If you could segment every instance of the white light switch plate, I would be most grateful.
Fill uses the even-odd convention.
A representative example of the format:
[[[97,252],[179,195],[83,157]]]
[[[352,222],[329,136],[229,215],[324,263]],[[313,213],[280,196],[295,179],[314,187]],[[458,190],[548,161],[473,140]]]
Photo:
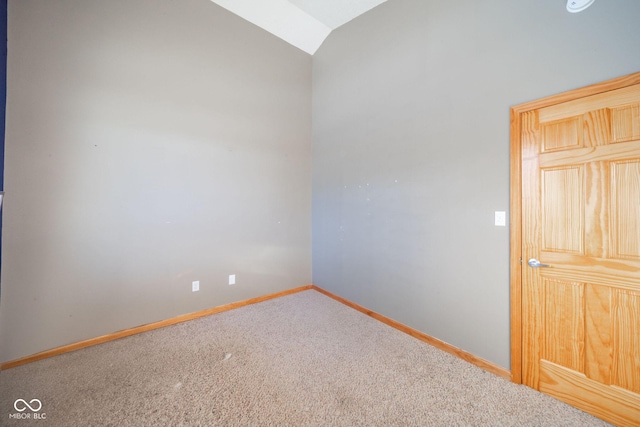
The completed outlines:
[[[236,282],[236,275],[234,274],[230,275],[229,276],[229,285],[234,285]]]
[[[199,290],[199,281],[193,281],[192,284],[192,292],[200,291]]]
[[[495,226],[506,226],[506,212],[504,211],[495,211]]]

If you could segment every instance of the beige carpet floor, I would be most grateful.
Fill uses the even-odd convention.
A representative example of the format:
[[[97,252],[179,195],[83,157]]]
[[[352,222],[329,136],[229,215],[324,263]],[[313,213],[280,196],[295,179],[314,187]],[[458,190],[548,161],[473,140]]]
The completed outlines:
[[[516,385],[389,327],[315,291],[311,290],[88,348],[0,372],[0,425],[21,426],[331,426],[603,426],[608,424],[527,387]],[[45,420],[8,418],[15,413],[14,402],[18,399],[40,399]]]

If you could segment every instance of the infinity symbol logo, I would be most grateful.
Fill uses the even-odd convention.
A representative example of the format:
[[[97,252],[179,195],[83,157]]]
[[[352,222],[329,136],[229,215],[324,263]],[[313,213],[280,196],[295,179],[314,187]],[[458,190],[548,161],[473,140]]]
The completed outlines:
[[[37,412],[41,410],[42,406],[42,405],[41,401],[37,399],[33,399],[28,403],[23,399],[17,399],[14,403],[14,407],[16,411],[21,412],[25,411],[28,407],[32,412]],[[21,410],[19,407],[19,402],[20,402],[24,405],[21,405]],[[37,408],[34,407],[36,406],[34,402],[36,402]],[[30,404],[34,404],[33,408]]]

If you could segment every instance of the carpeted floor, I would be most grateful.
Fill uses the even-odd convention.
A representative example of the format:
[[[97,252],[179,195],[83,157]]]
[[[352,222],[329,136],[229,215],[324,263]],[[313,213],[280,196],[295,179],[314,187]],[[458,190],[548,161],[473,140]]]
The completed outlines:
[[[311,290],[107,343],[0,372],[0,425],[22,426],[324,426],[607,426],[604,422],[529,388],[511,383],[374,320],[315,291]],[[45,420],[8,418],[15,413],[14,402],[19,399],[40,399]]]

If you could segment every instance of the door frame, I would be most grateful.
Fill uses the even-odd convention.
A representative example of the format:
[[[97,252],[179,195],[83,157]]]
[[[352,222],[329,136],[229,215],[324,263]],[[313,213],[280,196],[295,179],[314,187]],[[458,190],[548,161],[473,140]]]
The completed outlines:
[[[521,135],[522,115],[527,112],[573,100],[622,88],[640,83],[640,72],[638,72],[581,88],[521,104],[512,107],[510,113],[510,240],[510,328],[511,350],[511,376],[514,383],[522,384],[522,268],[523,264],[522,255],[522,157],[522,144]]]

